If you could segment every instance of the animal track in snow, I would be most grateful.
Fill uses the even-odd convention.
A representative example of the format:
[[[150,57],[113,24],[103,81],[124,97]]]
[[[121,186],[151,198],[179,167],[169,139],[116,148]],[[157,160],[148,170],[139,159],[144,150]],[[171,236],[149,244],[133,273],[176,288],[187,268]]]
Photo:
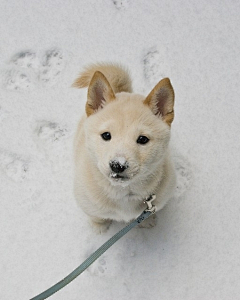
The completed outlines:
[[[33,88],[34,84],[34,80],[32,78],[29,74],[29,73],[23,70],[18,70],[12,69],[6,73],[5,84],[6,88],[10,90],[24,90]]]
[[[179,197],[187,190],[188,190],[192,182],[192,177],[193,177],[190,165],[183,157],[179,156],[175,156],[174,159],[175,168],[176,172],[177,180],[177,187],[175,192],[175,196],[178,198]]]
[[[37,69],[39,65],[39,61],[35,52],[28,51],[18,53],[15,55],[13,57],[11,61],[13,64],[19,67],[28,68]]]
[[[0,150],[0,167],[5,174],[14,181],[17,182],[22,182],[22,181],[31,177],[31,162],[28,160],[21,157],[16,154],[10,153],[6,151],[2,150]]]
[[[8,113],[6,110],[4,110],[0,105],[0,125],[2,121],[7,117]]]
[[[53,49],[46,52],[43,59],[42,69],[41,70],[39,76],[40,81],[47,84],[52,85],[57,82],[58,78],[62,71],[64,67],[64,65],[63,54],[61,50],[57,49]]]
[[[39,138],[41,140],[46,144],[52,144],[52,143],[61,141],[66,136],[68,132],[66,128],[57,123],[48,121],[39,121],[37,124],[35,131],[36,134]]]
[[[34,159],[30,159],[19,155],[15,153],[12,153],[6,150],[0,149],[0,173],[3,173],[5,176],[18,184],[26,182],[27,183],[20,188],[22,192],[24,192],[25,197],[21,198],[21,201],[19,202],[19,206],[23,206],[28,207],[31,211],[37,209],[42,202],[41,195],[43,189],[41,185],[41,181],[39,180],[39,176],[42,176],[43,167],[41,161]]]
[[[65,126],[58,123],[44,120],[42,121],[38,121],[34,129],[34,139],[38,147],[44,154],[46,158],[51,164],[53,170],[57,172],[57,168],[64,168],[67,170],[70,164],[69,147],[71,147],[71,143],[65,141],[71,137],[71,133]],[[58,162],[61,161],[61,164]]]
[[[107,270],[107,266],[106,261],[104,257],[105,256],[101,257],[90,266],[89,269],[88,269],[91,274],[97,276],[103,276],[106,270]]]
[[[160,53],[158,49],[154,48],[150,48],[143,58],[143,62],[144,66],[143,65],[144,76],[148,84],[152,86],[152,87],[156,85],[163,77],[168,77],[170,73],[170,70],[168,64],[167,66],[167,61],[163,61],[165,60],[165,55]]]
[[[22,90],[31,89],[34,87],[36,79],[36,74],[39,63],[38,59],[37,58],[36,53],[30,51],[26,51],[24,52],[20,52],[13,56],[13,57],[10,61],[11,69],[7,71],[5,81],[5,85],[7,89],[14,90]]]
[[[123,10],[128,8],[130,3],[130,0],[112,0],[113,2],[113,3],[118,10]]]
[[[61,73],[64,67],[64,55],[60,49],[53,49],[45,52],[42,59],[38,57],[36,53],[32,51],[24,51],[20,52],[13,56],[10,62],[10,69],[6,72],[5,81],[5,88],[12,90],[25,90],[34,88],[37,83],[50,86],[54,85],[58,80]]]

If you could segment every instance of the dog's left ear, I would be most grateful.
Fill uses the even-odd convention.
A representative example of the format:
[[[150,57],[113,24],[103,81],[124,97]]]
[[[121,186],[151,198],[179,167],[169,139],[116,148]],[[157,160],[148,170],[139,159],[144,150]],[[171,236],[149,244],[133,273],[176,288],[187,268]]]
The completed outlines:
[[[96,112],[100,109],[107,103],[115,99],[115,95],[107,79],[101,72],[97,71],[96,71],[93,76],[91,80],[89,85],[87,99],[86,108],[86,112],[87,116],[89,116]]]
[[[168,78],[164,78],[156,85],[144,101],[144,104],[149,106],[152,111],[155,115],[159,115],[165,123],[166,122],[170,127],[174,117],[174,91],[170,81]]]

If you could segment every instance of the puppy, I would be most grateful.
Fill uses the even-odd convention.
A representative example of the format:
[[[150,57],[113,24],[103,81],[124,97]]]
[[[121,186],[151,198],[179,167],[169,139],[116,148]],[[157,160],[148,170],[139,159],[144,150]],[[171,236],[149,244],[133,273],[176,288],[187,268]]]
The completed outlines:
[[[161,210],[173,193],[175,186],[175,172],[168,149],[171,125],[174,117],[174,91],[168,78],[162,79],[146,97],[132,92],[131,80],[127,71],[120,66],[111,64],[96,64],[88,67],[82,72],[73,85],[78,88],[88,87],[85,115],[81,119],[77,131],[74,144],[75,158],[75,182],[74,186],[75,196],[83,211],[89,216],[91,223],[97,232],[101,233],[107,230],[112,220],[128,222],[137,217],[145,208],[144,199],[152,194],[156,194],[155,203],[157,210]],[[155,225],[155,217],[151,217],[143,223],[143,227],[151,227]]]

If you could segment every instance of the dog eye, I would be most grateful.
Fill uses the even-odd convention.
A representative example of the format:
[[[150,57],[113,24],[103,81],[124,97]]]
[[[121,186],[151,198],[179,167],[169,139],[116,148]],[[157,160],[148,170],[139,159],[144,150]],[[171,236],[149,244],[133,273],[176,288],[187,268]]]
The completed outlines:
[[[137,140],[137,143],[141,144],[145,144],[148,143],[149,139],[145,136],[139,136]]]
[[[111,136],[110,132],[104,132],[105,133],[101,134],[101,137],[106,141],[111,140]]]

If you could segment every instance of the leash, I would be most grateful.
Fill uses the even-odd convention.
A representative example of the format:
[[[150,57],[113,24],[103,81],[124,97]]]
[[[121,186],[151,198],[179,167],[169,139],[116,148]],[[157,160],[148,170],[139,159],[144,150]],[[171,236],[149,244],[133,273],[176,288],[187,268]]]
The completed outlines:
[[[106,242],[98,249],[92,254],[78,267],[62,280],[57,283],[45,291],[38,295],[29,300],[43,300],[49,297],[64,287],[72,281],[78,276],[86,269],[97,259],[116,242],[133,228],[138,225],[149,217],[156,212],[156,206],[151,203],[156,199],[156,195],[152,194],[143,202],[147,204],[147,208],[143,211],[141,215],[139,216],[133,221],[117,233]]]

